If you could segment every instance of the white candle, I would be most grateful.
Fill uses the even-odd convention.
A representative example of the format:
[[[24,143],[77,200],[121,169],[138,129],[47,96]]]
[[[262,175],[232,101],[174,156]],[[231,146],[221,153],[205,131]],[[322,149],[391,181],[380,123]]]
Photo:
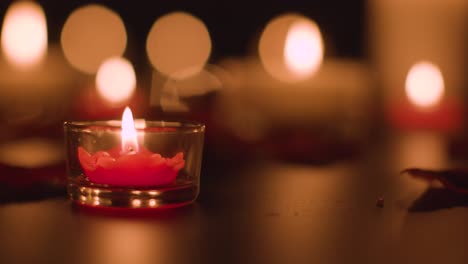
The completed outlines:
[[[54,116],[65,112],[56,108],[64,108],[67,104],[66,98],[71,98],[70,94],[76,80],[76,75],[68,66],[59,47],[55,46],[48,47],[47,38],[46,17],[41,7],[33,2],[14,2],[7,11],[2,28],[1,45],[3,57],[0,58],[0,104],[10,111],[9,119],[14,120],[24,118],[20,116],[15,116],[15,113],[40,116],[45,109],[56,109],[51,111]]]
[[[326,59],[320,69],[312,76],[302,81],[294,83],[285,83],[272,78],[264,69],[258,60],[251,58],[250,59],[228,60],[221,64],[229,73],[229,78],[224,78],[223,82],[226,87],[221,92],[222,105],[243,105],[259,113],[270,122],[280,124],[304,124],[318,122],[327,122],[341,120],[364,122],[369,116],[370,94],[370,84],[368,67],[363,63],[355,60],[335,59]]]
[[[369,109],[371,96],[369,73],[367,66],[359,61],[324,57],[324,49],[319,28],[317,24],[306,17],[294,14],[286,14],[272,20],[266,27],[261,36],[259,44],[259,59],[253,58],[227,60],[220,65],[230,73],[223,82],[227,88],[220,93],[223,101],[220,105],[233,106],[232,114],[237,116],[241,112],[246,113],[245,121],[250,116],[256,115],[267,123],[285,125],[313,126],[319,124],[342,126],[346,122],[355,126],[361,126],[370,113]]]

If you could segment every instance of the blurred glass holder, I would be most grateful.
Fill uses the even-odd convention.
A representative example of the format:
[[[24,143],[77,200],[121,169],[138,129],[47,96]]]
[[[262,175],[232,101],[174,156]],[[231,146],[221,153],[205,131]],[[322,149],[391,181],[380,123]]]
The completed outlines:
[[[48,198],[63,195],[66,183],[66,179],[63,173],[64,169],[63,154],[63,145],[56,141],[43,138],[26,138],[22,139],[16,139],[0,144],[0,184],[0,203],[8,202],[34,200],[44,198]]]
[[[203,124],[157,121],[148,121],[141,123],[135,122],[137,147],[124,151],[125,145],[124,134],[121,127],[121,121],[96,121],[94,122],[68,122],[64,124],[67,153],[68,193],[71,200],[79,205],[91,207],[135,209],[156,209],[177,207],[191,203],[198,197],[205,126]]]

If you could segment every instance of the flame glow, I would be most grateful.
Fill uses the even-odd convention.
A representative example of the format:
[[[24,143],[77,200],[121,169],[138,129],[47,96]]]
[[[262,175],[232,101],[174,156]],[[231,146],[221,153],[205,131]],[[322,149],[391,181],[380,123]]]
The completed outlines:
[[[97,89],[100,95],[109,102],[115,104],[121,104],[130,98],[134,92],[136,87],[136,78],[134,69],[130,62],[123,58],[119,57],[116,57],[105,60],[100,67],[96,76],[96,83]]]
[[[437,104],[441,99],[443,95],[444,91],[444,83],[443,78],[441,72],[437,66],[429,62],[420,62],[412,66],[407,76],[405,88],[406,88],[406,94],[411,103],[423,108],[431,107]]]
[[[316,72],[319,68],[323,59],[323,45],[320,31],[317,25],[311,21],[301,21],[293,24],[287,34],[284,50],[284,56],[285,62],[289,70],[301,77],[306,77]]]
[[[37,3],[27,2],[17,2],[12,4],[7,11],[4,20],[1,38],[2,49],[8,61],[19,68],[28,68],[39,63],[46,53],[47,45],[47,30],[45,14],[42,8]]]
[[[258,48],[259,57],[265,71],[277,80],[289,83],[293,83],[302,81],[314,74],[320,67],[323,59],[323,46],[321,34],[319,28],[315,22],[306,16],[292,13],[288,13],[279,16],[268,22],[263,31],[259,39]]]
[[[138,150],[138,146],[137,131],[136,131],[132,113],[129,107],[126,107],[123,114],[121,127],[122,129],[121,133],[122,145],[122,153],[137,152]]]

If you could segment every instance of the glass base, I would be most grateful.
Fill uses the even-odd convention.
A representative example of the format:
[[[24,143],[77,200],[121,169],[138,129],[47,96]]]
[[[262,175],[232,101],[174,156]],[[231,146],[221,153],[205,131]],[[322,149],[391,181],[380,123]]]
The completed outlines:
[[[133,209],[159,209],[179,207],[192,203],[196,198],[198,194],[198,185],[191,181],[177,181],[173,184],[164,186],[136,187],[127,187],[111,186],[100,184],[96,184],[89,182],[84,175],[70,179],[68,185],[68,193],[71,200],[80,205],[94,207]]]

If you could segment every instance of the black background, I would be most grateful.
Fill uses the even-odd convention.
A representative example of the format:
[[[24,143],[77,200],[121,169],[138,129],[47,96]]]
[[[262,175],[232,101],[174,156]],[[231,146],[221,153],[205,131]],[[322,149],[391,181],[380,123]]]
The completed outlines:
[[[343,57],[364,57],[365,19],[365,2],[361,0],[347,1],[334,0],[330,1],[302,0],[243,1],[126,1],[43,1],[36,1],[44,8],[47,18],[50,42],[58,42],[60,38],[60,32],[67,18],[73,10],[87,4],[94,3],[105,5],[120,14],[126,26],[129,38],[128,45],[129,49],[144,51],[146,37],[152,25],[158,17],[173,11],[184,11],[199,17],[207,26],[211,34],[213,45],[211,60],[215,61],[228,56],[243,56],[251,53],[253,41],[260,33],[269,20],[283,13],[292,12],[304,15],[316,21],[320,27],[324,36],[328,55]],[[0,1],[0,15],[3,19],[7,7],[14,1]],[[145,56],[144,52],[132,52],[132,58],[137,64]]]

